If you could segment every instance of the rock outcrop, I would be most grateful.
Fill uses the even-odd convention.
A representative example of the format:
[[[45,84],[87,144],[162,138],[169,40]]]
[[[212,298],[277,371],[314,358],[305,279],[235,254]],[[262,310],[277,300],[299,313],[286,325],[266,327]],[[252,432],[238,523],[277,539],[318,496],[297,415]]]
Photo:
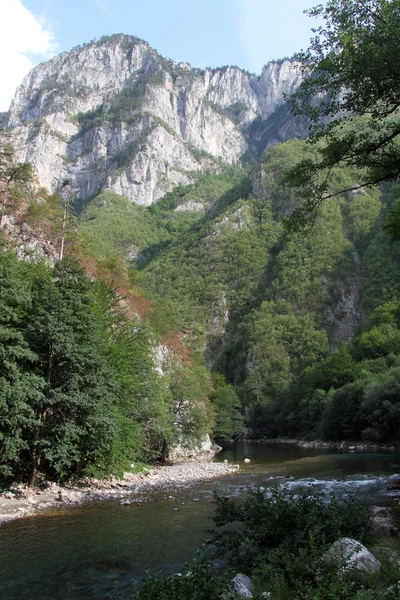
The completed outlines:
[[[177,64],[162,57],[145,42],[132,36],[114,35],[76,48],[39,65],[27,75],[18,89],[8,114],[8,127],[12,129],[18,160],[31,162],[35,167],[39,181],[51,191],[57,191],[65,179],[71,180],[74,197],[81,199],[91,198],[104,189],[112,189],[139,204],[148,205],[155,202],[176,185],[191,183],[195,172],[219,170],[219,161],[234,164],[247,152],[259,153],[272,144],[286,138],[289,118],[293,129],[293,118],[284,114],[284,94],[290,94],[299,85],[301,76],[296,64],[288,60],[268,63],[259,77],[235,67],[199,70],[193,69],[186,62]],[[272,133],[271,125],[278,110],[277,125]]]
[[[203,461],[207,462],[212,460],[213,458],[222,448],[213,442],[207,433],[198,445],[188,447],[185,445],[178,445],[170,449],[168,457],[171,461],[176,462],[186,461],[190,460]]]

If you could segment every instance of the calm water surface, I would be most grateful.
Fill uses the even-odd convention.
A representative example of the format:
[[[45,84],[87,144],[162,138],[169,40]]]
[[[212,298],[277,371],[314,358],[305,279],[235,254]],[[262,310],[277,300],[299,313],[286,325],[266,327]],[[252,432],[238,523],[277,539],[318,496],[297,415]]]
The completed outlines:
[[[154,571],[178,571],[185,561],[193,557],[195,549],[205,540],[204,530],[211,525],[213,491],[234,497],[244,496],[246,490],[283,484],[292,489],[308,488],[343,495],[358,492],[374,503],[383,503],[390,493],[386,491],[387,483],[396,471],[400,471],[400,454],[392,452],[382,453],[349,453],[256,444],[232,444],[216,457],[217,462],[225,459],[242,464],[240,473],[181,490],[147,494],[145,498],[137,496],[142,506],[121,507],[118,500],[98,502],[46,511],[41,515],[0,525],[0,600],[100,600],[125,596],[147,567]],[[251,463],[246,466],[243,462],[245,457],[251,458]]]

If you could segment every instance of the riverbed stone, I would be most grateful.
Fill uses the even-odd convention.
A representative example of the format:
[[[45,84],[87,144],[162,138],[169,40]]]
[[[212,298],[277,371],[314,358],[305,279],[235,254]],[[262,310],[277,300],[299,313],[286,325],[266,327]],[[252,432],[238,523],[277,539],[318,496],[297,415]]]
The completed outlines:
[[[400,478],[398,478],[392,480],[387,487],[388,490],[400,490]]]

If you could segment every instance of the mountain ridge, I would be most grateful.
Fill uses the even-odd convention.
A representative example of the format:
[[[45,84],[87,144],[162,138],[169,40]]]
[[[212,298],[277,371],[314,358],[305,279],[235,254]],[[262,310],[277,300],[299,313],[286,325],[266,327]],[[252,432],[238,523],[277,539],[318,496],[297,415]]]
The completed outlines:
[[[176,63],[162,57],[145,42],[134,37],[117,34],[73,49],[35,67],[25,78],[18,89],[8,114],[7,125],[11,130],[18,160],[32,162],[40,183],[52,192],[59,191],[64,179],[71,180],[74,197],[83,200],[93,197],[105,189],[110,189],[139,204],[148,205],[157,201],[175,186],[193,183],[195,173],[220,170],[220,163],[235,164],[245,158],[254,160],[268,147],[293,136],[296,127],[290,114],[273,116],[275,111],[285,104],[284,95],[294,91],[302,78],[295,62],[287,60],[268,63],[258,77],[236,67],[196,70],[186,63]],[[271,132],[263,139],[265,125]],[[276,127],[271,129],[271,118]]]

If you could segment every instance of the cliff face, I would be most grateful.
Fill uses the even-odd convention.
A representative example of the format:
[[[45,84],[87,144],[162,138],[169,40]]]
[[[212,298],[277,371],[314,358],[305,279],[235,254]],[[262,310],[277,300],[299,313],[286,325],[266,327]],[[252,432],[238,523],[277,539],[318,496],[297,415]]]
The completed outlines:
[[[248,151],[256,154],[285,137],[286,125],[281,116],[284,95],[292,92],[300,83],[300,74],[294,63],[287,61],[266,64],[260,78],[234,67],[199,70],[193,69],[186,63],[177,64],[163,58],[146,43],[131,36],[116,35],[72,50],[36,67],[24,80],[18,89],[8,115],[8,126],[12,128],[18,159],[31,162],[35,166],[40,183],[55,192],[66,178],[71,180],[74,196],[81,199],[89,198],[104,189],[111,189],[142,205],[154,203],[176,185],[191,183],[193,172],[219,170],[219,161],[234,164]],[[272,136],[264,129],[270,130],[276,113],[279,117]]]

